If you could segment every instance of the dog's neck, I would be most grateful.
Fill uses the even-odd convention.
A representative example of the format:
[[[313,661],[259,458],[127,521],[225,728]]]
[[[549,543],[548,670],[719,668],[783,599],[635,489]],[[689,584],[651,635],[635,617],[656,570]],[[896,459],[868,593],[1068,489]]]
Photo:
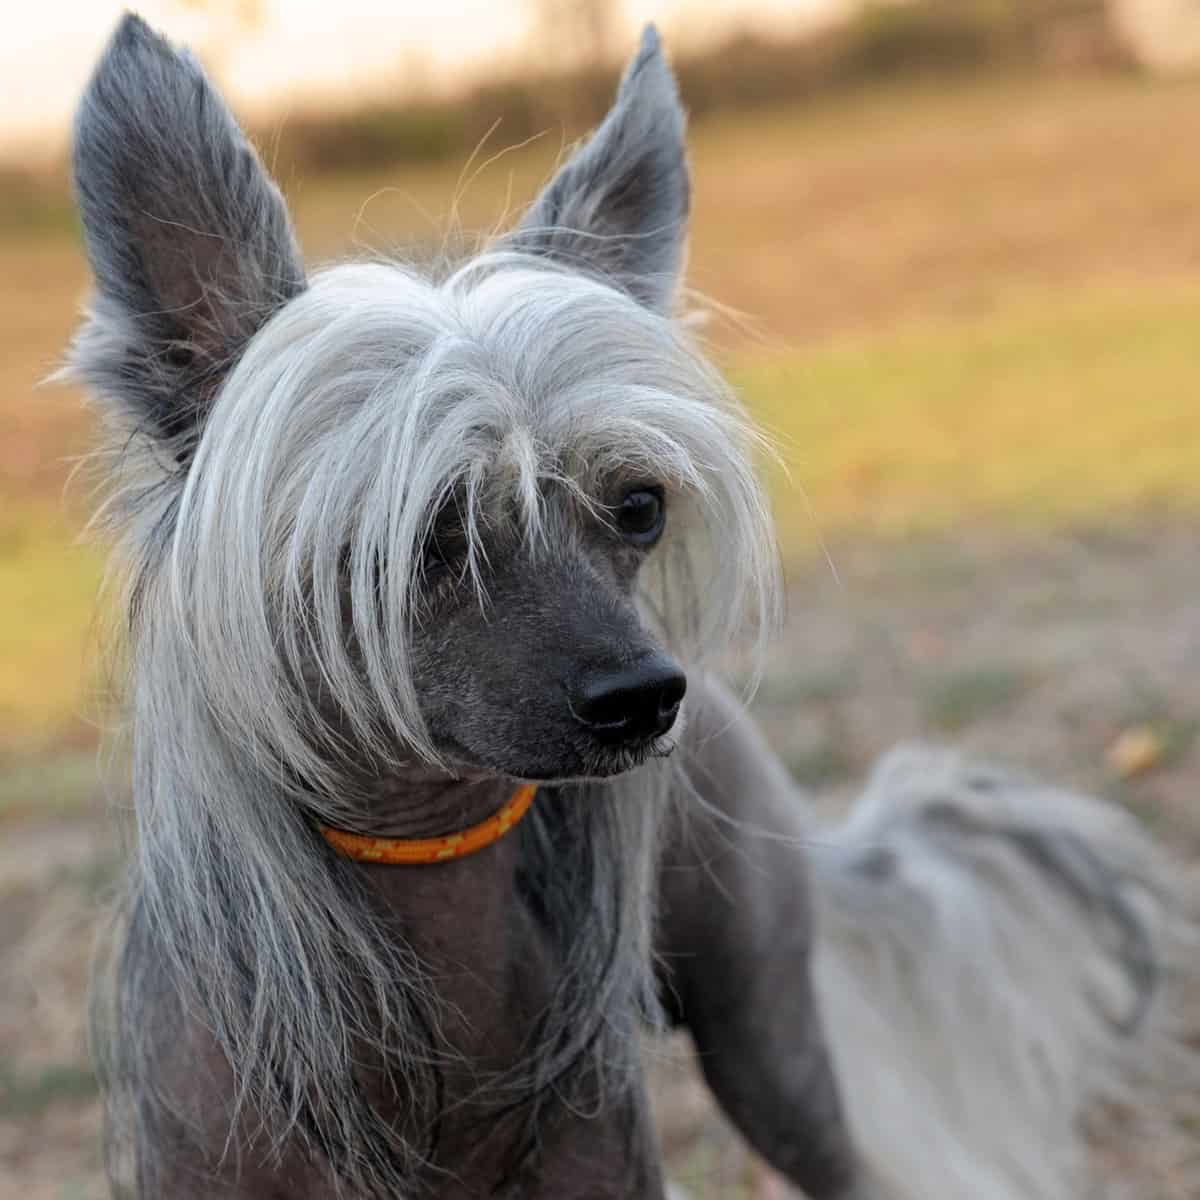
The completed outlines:
[[[491,775],[461,776],[430,768],[415,768],[400,774],[381,778],[370,787],[366,803],[352,824],[347,826],[350,831],[379,837],[413,839],[437,837],[461,831],[477,824],[497,812],[512,796],[518,785],[514,781]]]
[[[490,1081],[507,1077],[526,1062],[530,1044],[560,982],[562,964],[529,907],[520,898],[521,838],[514,833],[463,859],[423,866],[357,864],[382,910],[398,921],[406,942],[439,990],[439,1037],[451,1056],[441,1078],[443,1111],[453,1114],[440,1122],[437,1166],[452,1167],[465,1186],[446,1195],[499,1194],[499,1183],[516,1165],[512,1149],[522,1135],[525,1107],[512,1104],[512,1092],[493,1092]],[[543,1195],[566,1195],[582,1172],[598,1179],[596,1197],[638,1196],[658,1200],[663,1194],[644,1097],[639,1089],[619,1096],[598,1113],[595,1080],[582,1091],[584,1117],[569,1108],[543,1116],[538,1126],[538,1152],[513,1178],[512,1187],[532,1187]],[[435,836],[488,815],[507,800],[517,784],[505,779],[458,780],[429,774],[417,779],[399,778],[380,785],[379,799],[366,818],[371,831],[383,836]],[[386,1120],[403,1120],[384,1089],[371,1098]]]

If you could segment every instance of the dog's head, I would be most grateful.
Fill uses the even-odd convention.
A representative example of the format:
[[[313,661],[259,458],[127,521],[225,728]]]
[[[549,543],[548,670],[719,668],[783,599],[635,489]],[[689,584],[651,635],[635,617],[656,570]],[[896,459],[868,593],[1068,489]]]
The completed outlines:
[[[689,189],[678,94],[653,32],[648,31],[603,125],[560,169],[512,232],[474,259],[432,280],[395,264],[343,265],[306,275],[282,198],[198,65],[130,16],[119,28],[81,104],[73,167],[97,294],[73,352],[74,371],[106,402],[117,423],[122,513],[139,559],[138,618],[175,673],[199,688],[216,725],[238,745],[309,780],[337,777],[348,764],[435,761],[457,770],[545,780],[610,775],[670,749],[686,687],[680,660],[719,645],[772,569],[764,507],[744,455],[747,433],[721,383],[671,317],[683,252]]]

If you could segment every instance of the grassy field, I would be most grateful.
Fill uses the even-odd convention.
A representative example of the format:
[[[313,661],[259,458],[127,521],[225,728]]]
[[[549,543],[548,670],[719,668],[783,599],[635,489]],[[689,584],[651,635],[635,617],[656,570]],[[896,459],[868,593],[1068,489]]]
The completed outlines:
[[[899,736],[944,736],[1128,802],[1190,853],[1200,849],[1193,803],[1200,710],[1195,519],[1200,506],[1200,182],[1200,83],[1150,84],[1127,77],[1016,78],[898,87],[753,117],[707,122],[693,136],[697,204],[690,279],[712,314],[703,331],[783,453],[769,476],[791,579],[791,617],[759,710],[796,775],[838,804],[852,793],[872,759]],[[94,756],[103,687],[94,619],[102,553],[78,543],[90,485],[70,473],[89,443],[89,419],[74,391],[37,386],[59,359],[86,281],[73,234],[51,222],[24,229],[0,222],[0,431],[0,1184],[1,1200],[82,1200],[96,1194],[95,1099],[82,1048],[81,998],[88,948],[116,860],[112,836],[98,806]],[[501,129],[468,171],[444,167],[285,182],[310,259],[458,244],[458,230],[491,226],[528,196],[561,148],[554,135],[488,162],[504,139]],[[662,1107],[672,1160],[703,1196],[767,1195],[765,1178],[731,1143],[684,1075]],[[1130,774],[1112,750],[1131,731],[1152,739],[1145,768]],[[1178,1177],[1146,1167],[1135,1200],[1169,1200]]]
[[[888,334],[859,336],[750,363],[734,373],[760,424],[774,435],[789,469],[772,479],[783,545],[794,553],[822,529],[834,537],[866,533],[885,536],[944,531],[969,521],[1040,531],[1091,519],[1100,511],[1129,514],[1192,510],[1200,503],[1200,415],[1196,401],[1200,372],[1196,351],[1200,314],[1200,284],[1188,281],[1141,292],[1112,287],[1085,288],[1063,297],[1040,296],[962,325],[941,318]],[[807,507],[788,499],[792,490],[808,496]]]

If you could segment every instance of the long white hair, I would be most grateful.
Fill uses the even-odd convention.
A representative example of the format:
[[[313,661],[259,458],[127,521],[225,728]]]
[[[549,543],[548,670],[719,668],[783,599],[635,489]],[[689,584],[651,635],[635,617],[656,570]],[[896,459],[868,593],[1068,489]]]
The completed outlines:
[[[136,841],[115,970],[95,1009],[115,1148],[136,1144],[133,1186],[155,1195],[155,1152],[192,1119],[154,1083],[161,1031],[194,1015],[234,1074],[227,1149],[272,1158],[297,1145],[329,1163],[335,1186],[382,1197],[402,1194],[428,1158],[440,1076],[448,1064],[437,990],[395,929],[383,930],[354,869],[332,855],[314,825],[353,823],[354,790],[333,764],[352,756],[383,773],[439,759],[414,686],[410,646],[425,594],[421,549],[443,503],[453,495],[464,516],[466,579],[486,606],[486,556],[499,523],[536,559],[546,537],[541,498],[548,484],[597,509],[603,472],[645,470],[669,492],[673,521],[639,598],[648,621],[688,660],[716,653],[746,616],[766,627],[775,577],[769,523],[747,452],[753,439],[726,388],[671,318],[688,206],[682,108],[653,31],[648,31],[603,126],[559,170],[515,230],[490,251],[433,279],[388,262],[304,271],[282,199],[196,62],[130,16],[119,27],[78,109],[74,175],[96,290],[69,367],[99,400],[111,430],[107,467],[114,486],[104,519],[119,543],[128,612]],[[671,768],[658,762],[615,783],[548,792],[521,826],[522,860],[562,973],[522,1067],[489,1085],[535,1122],[541,1097],[577,1086],[621,1086],[635,1077],[637,1021],[654,1015],[650,938],[656,827]],[[373,1057],[407,1117],[393,1127],[366,1100],[353,1064]]]
[[[1129,812],[939,748],[907,745],[883,758],[846,822],[814,838],[809,854],[819,900],[814,979],[853,1134],[880,1179],[881,1200],[1065,1200],[1127,1194],[1095,1169],[1090,1140],[1171,1142],[1174,1119],[1194,1120],[1200,1075],[1194,1007],[1200,994],[1200,892]]]
[[[429,1113],[441,1053],[437,994],[404,944],[380,931],[351,871],[332,859],[312,826],[353,822],[352,801],[321,740],[340,736],[382,771],[402,771],[414,752],[436,762],[409,671],[409,638],[423,589],[422,552],[433,516],[454,487],[462,489],[470,572],[483,605],[487,526],[513,512],[528,543],[538,543],[543,484],[552,479],[597,506],[595,483],[611,470],[653,472],[680,502],[642,597],[650,620],[688,662],[716,653],[745,622],[768,623],[774,563],[763,502],[746,454],[749,433],[720,380],[671,323],[603,284],[513,251],[498,251],[432,284],[395,265],[340,266],[313,276],[306,291],[265,324],[221,388],[181,490],[148,487],[127,438],[121,454],[134,482],[112,510],[140,556],[131,651],[137,844],[111,1089],[138,1100],[137,1125],[150,1126],[154,1046],[141,955],[186,989],[236,1073],[240,1099],[277,1150],[298,1136],[334,1159],[339,1179],[379,1195],[398,1189],[422,1156],[409,1131],[386,1128],[356,1092],[350,1046],[392,1063],[415,1116]],[[588,785],[589,803],[570,803],[571,838],[557,835],[565,804],[540,802],[523,835],[566,970],[521,1079],[499,1081],[517,1097],[559,1080],[584,1055],[609,1078],[626,1074],[636,1055],[635,1022],[654,1014],[649,932],[656,822],[668,787],[669,767],[649,768],[611,785]],[[315,736],[314,677],[322,703],[349,717],[349,727]],[[143,531],[170,528],[161,542]]]

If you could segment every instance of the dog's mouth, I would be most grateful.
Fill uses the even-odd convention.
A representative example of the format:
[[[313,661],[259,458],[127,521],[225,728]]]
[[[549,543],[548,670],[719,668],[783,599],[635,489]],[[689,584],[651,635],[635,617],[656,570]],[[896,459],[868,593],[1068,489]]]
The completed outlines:
[[[686,721],[681,683],[663,700],[631,709],[616,705],[582,714],[571,696],[566,698],[565,711],[545,715],[542,721],[526,726],[522,721],[501,721],[466,741],[451,736],[441,741],[439,748],[457,771],[484,772],[532,783],[557,784],[612,779],[637,769],[654,760],[667,758],[677,749]],[[500,732],[508,725],[510,738]]]
[[[581,779],[608,779],[624,774],[641,766],[650,760],[669,757],[677,747],[678,739],[671,731],[639,744],[614,746],[599,746],[585,755],[584,769]]]
[[[613,779],[636,769],[653,760],[668,758],[675,752],[679,741],[677,731],[673,730],[641,742],[615,746],[598,743],[583,747],[575,746],[558,761],[536,762],[521,755],[508,762],[489,762],[461,746],[443,747],[458,771],[498,773],[520,781],[547,785],[591,782]]]

